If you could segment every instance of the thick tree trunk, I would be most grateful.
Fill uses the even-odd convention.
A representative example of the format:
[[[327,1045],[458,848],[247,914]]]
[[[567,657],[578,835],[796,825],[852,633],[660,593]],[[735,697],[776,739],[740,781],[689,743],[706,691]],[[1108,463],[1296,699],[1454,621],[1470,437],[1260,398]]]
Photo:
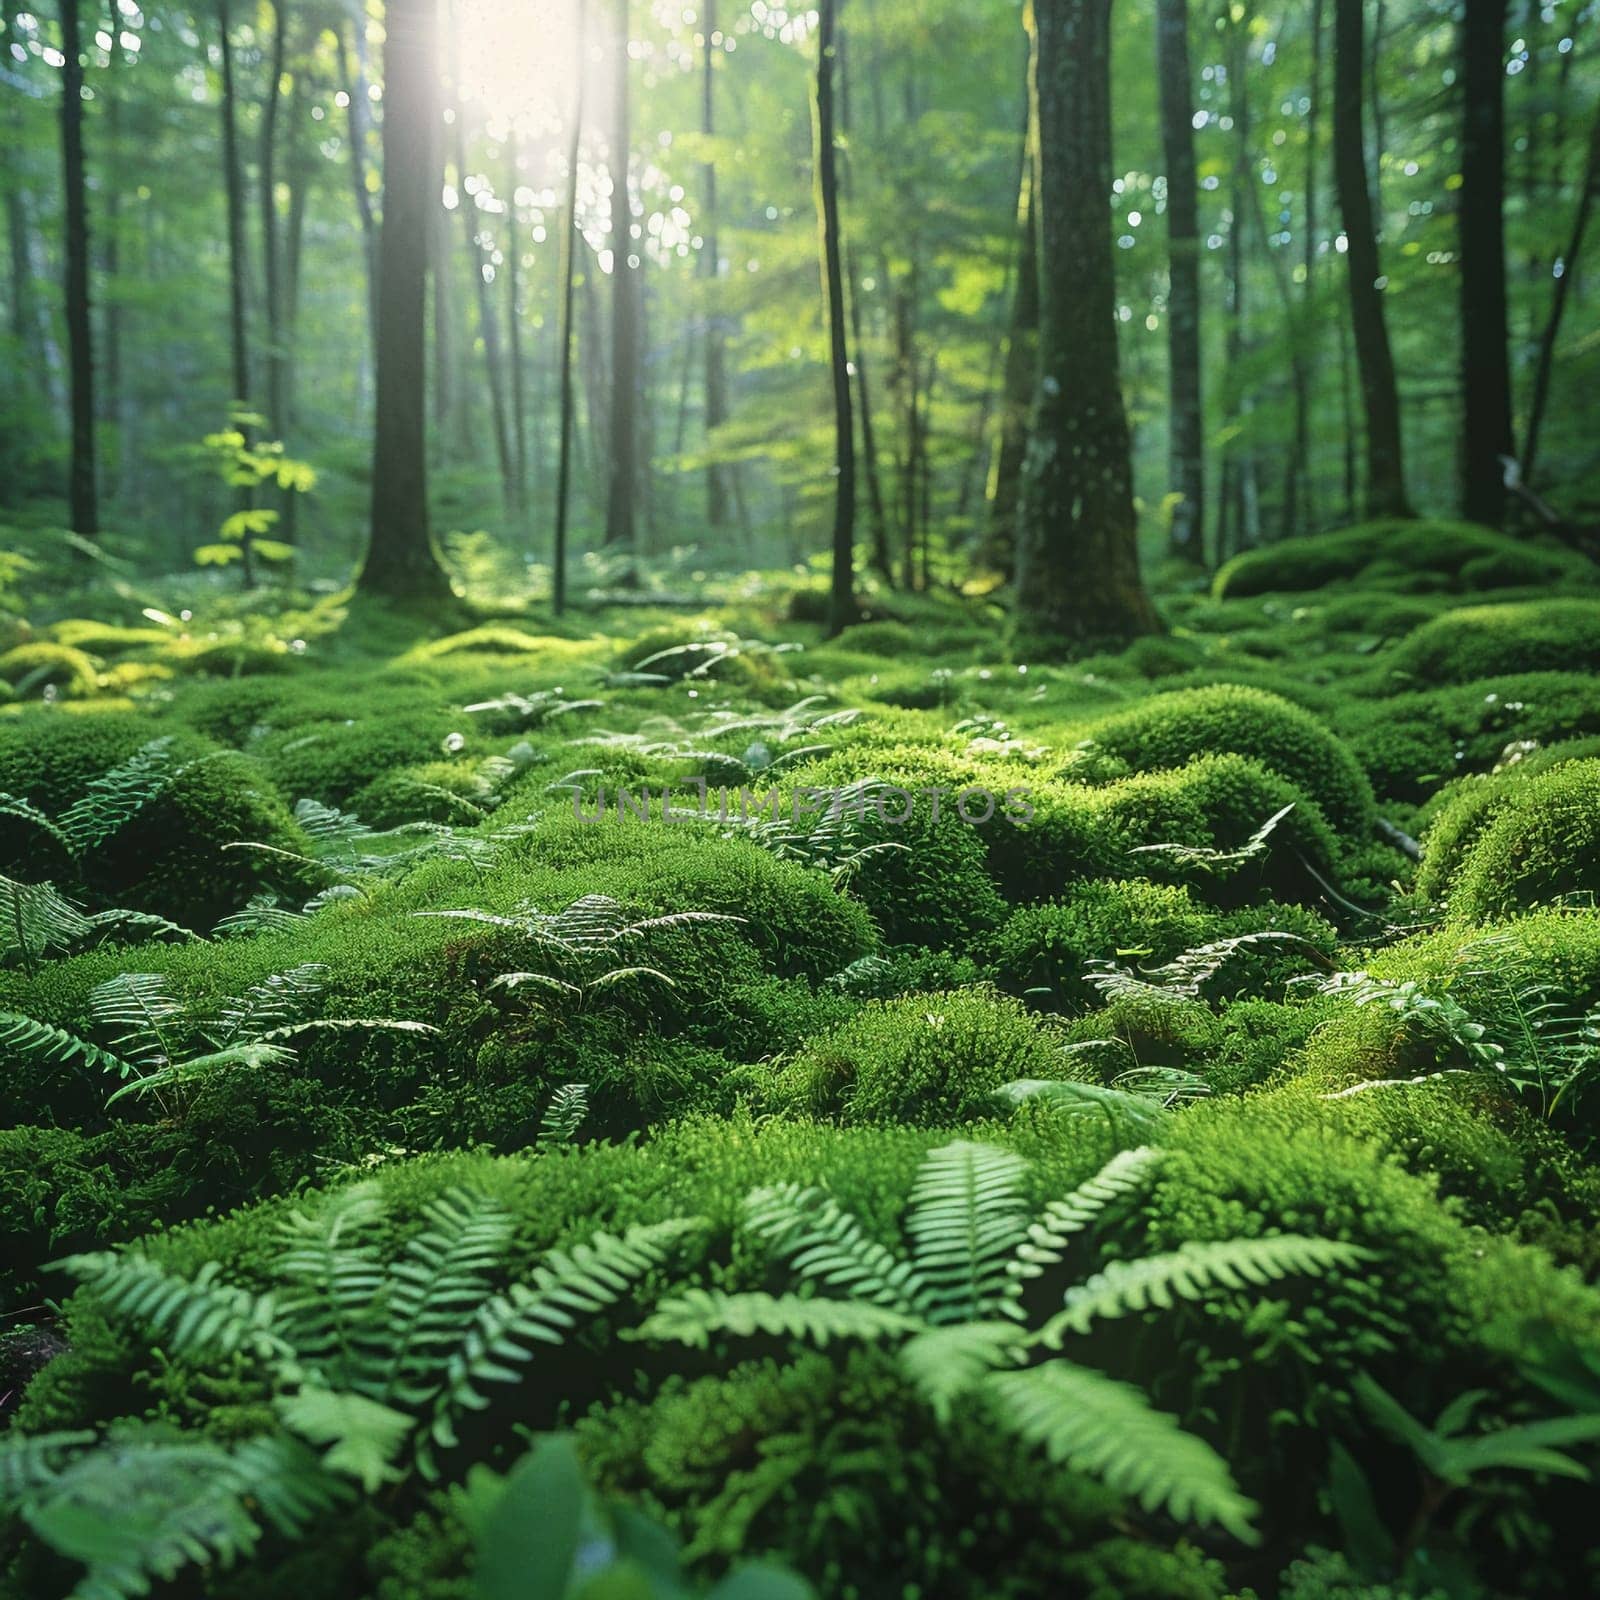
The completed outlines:
[[[1459,223],[1463,368],[1462,509],[1468,519],[1495,527],[1504,519],[1503,457],[1513,454],[1504,224],[1504,37],[1507,0],[1466,0],[1459,31],[1464,107]]]
[[[1321,154],[1319,136],[1322,110],[1325,0],[1313,0],[1311,14],[1311,65],[1306,124],[1306,168],[1304,190],[1304,216],[1302,314],[1307,343],[1307,362],[1315,366],[1320,325],[1315,315],[1315,291],[1320,213]],[[1305,431],[1295,439],[1296,454],[1304,464],[1303,499],[1308,530],[1317,526],[1317,504],[1315,476],[1311,469],[1310,434],[1310,407],[1296,417],[1297,428]]]
[[[1188,36],[1188,0],[1157,0],[1157,47],[1161,124],[1167,184],[1166,212],[1169,248],[1168,338],[1169,360],[1169,413],[1168,488],[1173,500],[1169,529],[1170,553],[1196,565],[1204,565],[1204,455],[1199,277],[1200,261],[1196,166],[1193,137],[1193,98]]]
[[[1040,263],[1039,379],[1019,504],[1017,594],[1018,631],[1030,644],[1049,650],[1072,649],[1158,631],[1161,624],[1140,579],[1128,427],[1121,389],[1115,316],[1115,280],[1108,200],[1110,192],[1110,0],[1035,0],[1030,90],[1037,156]]]
[[[1578,269],[1583,243],[1596,202],[1600,199],[1600,107],[1596,108],[1571,234],[1554,275],[1549,312],[1541,335],[1521,459],[1521,477],[1530,485],[1534,484],[1538,450],[1549,394],[1556,344],[1570,289]]]
[[[87,538],[98,535],[93,351],[89,282],[90,242],[83,126],[84,118],[83,79],[78,0],[60,0],[63,62],[62,76],[61,131],[65,203],[65,315],[69,347],[71,448],[69,471],[69,517],[73,531]]]
[[[639,260],[631,234],[632,220],[629,175],[630,159],[629,0],[615,0],[613,51],[613,124],[610,138],[612,283],[612,377],[609,470],[605,546],[632,556],[636,550],[637,439],[640,359],[638,325],[637,268],[629,263]]]
[[[1364,35],[1363,0],[1336,0],[1335,25],[1334,161],[1336,184],[1345,233],[1351,318],[1366,426],[1366,514],[1373,517],[1411,515],[1406,493],[1400,410],[1394,364],[1386,324],[1380,263],[1365,156],[1363,127]]]
[[[818,40],[819,53],[815,97],[816,197],[819,227],[824,305],[828,323],[835,424],[835,498],[832,537],[832,568],[829,614],[829,634],[837,634],[855,618],[854,577],[854,519],[855,483],[854,438],[841,246],[835,145],[834,60],[836,0],[820,0]]]
[[[449,580],[436,555],[429,532],[425,446],[425,318],[430,220],[438,199],[438,147],[433,131],[439,108],[434,88],[437,31],[435,0],[391,0],[386,13],[383,213],[379,242],[379,331],[376,374],[376,412],[369,549],[358,587],[368,594],[406,600],[438,600],[450,595]]]

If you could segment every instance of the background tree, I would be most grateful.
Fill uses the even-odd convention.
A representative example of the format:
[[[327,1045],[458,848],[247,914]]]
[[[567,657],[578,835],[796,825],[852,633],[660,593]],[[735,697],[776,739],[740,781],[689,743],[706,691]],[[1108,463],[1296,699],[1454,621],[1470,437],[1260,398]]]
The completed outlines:
[[[85,537],[95,537],[99,532],[94,399],[94,356],[90,306],[90,242],[84,138],[84,86],[78,0],[61,0],[62,56],[61,144],[65,203],[65,310],[70,368],[71,448],[69,478],[69,517],[73,530]]]
[[[636,482],[639,468],[637,450],[640,356],[638,284],[630,189],[630,155],[629,0],[614,0],[612,122],[610,130],[612,327],[610,451],[605,536],[606,546],[633,555],[636,549]]]
[[[429,524],[425,438],[425,323],[429,220],[438,183],[436,121],[436,0],[391,0],[384,21],[383,209],[379,238],[379,318],[369,547],[359,586],[368,594],[409,601],[437,599],[450,594],[449,580],[434,551]]]
[[[1025,635],[1057,650],[1157,631],[1161,626],[1140,578],[1128,427],[1121,386],[1115,314],[1115,271],[1105,197],[1110,191],[1110,0],[1035,0],[1030,85],[1036,162],[1040,267],[1039,377],[1020,492],[1016,616]]]

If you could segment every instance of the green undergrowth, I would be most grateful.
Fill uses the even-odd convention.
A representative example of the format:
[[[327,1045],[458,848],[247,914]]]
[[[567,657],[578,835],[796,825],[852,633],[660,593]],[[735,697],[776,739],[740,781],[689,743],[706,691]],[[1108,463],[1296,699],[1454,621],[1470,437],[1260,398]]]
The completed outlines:
[[[671,1532],[696,1583],[768,1556],[838,1597],[1540,1596],[1592,1588],[1587,1475],[1599,1469],[1600,729],[1592,574],[1569,551],[1447,523],[1375,524],[1261,548],[1161,599],[1170,631],[1120,652],[1050,663],[1011,653],[995,606],[952,594],[871,596],[868,619],[826,640],[812,583],[726,584],[727,606],[455,617],[435,636],[400,611],[256,597],[195,618],[107,597],[105,615],[8,626],[0,659],[0,1288],[0,1595],[180,1595],[478,1600],[473,1570],[532,1433],[564,1433],[599,1503]]]

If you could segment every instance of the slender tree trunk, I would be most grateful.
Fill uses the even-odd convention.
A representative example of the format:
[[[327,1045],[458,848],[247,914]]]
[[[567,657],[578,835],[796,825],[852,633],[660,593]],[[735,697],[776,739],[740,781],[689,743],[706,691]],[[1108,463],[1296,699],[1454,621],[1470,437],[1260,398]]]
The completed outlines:
[[[1036,193],[1036,161],[1031,135],[1025,135],[1017,218],[1017,267],[1002,379],[1001,414],[989,477],[985,558],[1008,582],[1014,576],[1016,524],[1019,484],[1028,441],[1029,414],[1037,382],[1037,347],[1039,312],[1039,274]]]
[[[65,203],[65,312],[69,346],[71,445],[69,473],[69,515],[73,531],[86,538],[98,536],[93,350],[89,279],[90,243],[84,139],[84,87],[78,0],[60,0],[63,62],[62,76],[61,131]]]
[[[1459,227],[1461,274],[1463,421],[1462,509],[1468,520],[1499,527],[1505,513],[1502,458],[1513,455],[1504,225],[1504,40],[1507,0],[1466,0],[1459,31],[1464,102]]]
[[[1351,318],[1366,426],[1366,514],[1371,517],[1411,515],[1405,485],[1402,433],[1397,385],[1384,308],[1384,292],[1364,149],[1363,118],[1363,0],[1335,0],[1334,160],[1336,184],[1345,233]]]
[[[1039,181],[1040,302],[1039,379],[1019,504],[1017,610],[1020,632],[1046,650],[1061,650],[1158,631],[1161,623],[1140,579],[1128,425],[1121,391],[1115,313],[1115,276],[1108,204],[1110,192],[1110,0],[1034,0],[1030,90]]]
[[[703,167],[703,208],[701,270],[707,281],[707,295],[704,363],[704,422],[709,442],[727,421],[728,409],[724,330],[717,297],[720,265],[717,219],[717,178],[715,162],[708,160]],[[717,29],[715,0],[705,0],[701,21],[703,44],[701,127],[704,136],[714,137],[716,129],[713,61],[718,51],[713,39]],[[728,521],[728,497],[724,466],[711,458],[706,467],[707,524],[713,530],[720,530]]]
[[[816,195],[824,303],[828,323],[835,422],[835,499],[832,538],[832,571],[829,613],[829,635],[836,635],[855,618],[854,577],[854,520],[855,482],[854,437],[841,245],[835,144],[834,55],[837,0],[820,0],[815,106]]]
[[[237,136],[236,98],[231,37],[231,0],[218,0],[222,88],[221,117],[228,242],[231,372],[234,402],[247,408],[250,398],[250,382],[246,298],[246,254],[244,183]]]
[[[629,0],[614,0],[613,81],[613,120],[609,158],[612,186],[612,403],[605,545],[633,557],[637,546],[636,522],[637,446],[640,356],[639,345],[636,253],[631,235],[632,220],[629,173],[630,161]]]
[[[468,453],[469,419],[462,388],[457,382],[455,307],[450,268],[452,262],[450,213],[443,207],[441,195],[430,196],[428,223],[428,244],[433,272],[432,327],[434,349],[433,390],[436,452],[444,460]],[[443,156],[444,131],[442,126],[434,130],[433,171],[442,174],[445,164]]]
[[[376,408],[369,549],[358,587],[370,594],[406,600],[441,600],[450,594],[449,580],[436,555],[429,532],[425,446],[425,317],[430,222],[438,191],[435,72],[437,41],[435,0],[390,0],[386,17],[383,216],[379,241],[379,333],[376,374]]]
[[[1311,65],[1306,128],[1307,153],[1304,189],[1304,217],[1302,315],[1309,363],[1314,366],[1317,355],[1319,324],[1315,314],[1321,167],[1320,134],[1323,77],[1325,0],[1313,0],[1311,14]],[[1296,435],[1295,447],[1298,458],[1304,463],[1303,495],[1308,529],[1317,526],[1315,477],[1311,470],[1310,407],[1296,416],[1297,428],[1304,428],[1304,436]]]
[[[521,248],[521,235],[517,212],[519,154],[515,131],[508,136],[507,149],[508,181],[506,266],[508,285],[508,336],[510,377],[513,481],[513,506],[520,525],[525,523],[528,512],[528,474],[529,468],[526,377],[522,344],[522,322],[519,285]]]
[[[345,25],[341,23],[335,30],[340,57],[340,74],[349,97],[348,130],[350,153],[349,172],[361,236],[367,287],[367,306],[370,342],[375,343],[377,320],[376,228],[367,176],[367,140],[369,121],[367,54],[365,16],[363,11],[349,22],[349,31],[354,37],[354,69]]]
[[[1549,310],[1540,340],[1526,427],[1521,464],[1522,479],[1531,485],[1534,481],[1540,439],[1549,396],[1556,345],[1571,286],[1577,274],[1584,238],[1596,203],[1600,198],[1600,107],[1596,108],[1571,234],[1554,273]]]
[[[869,379],[864,345],[859,276],[855,269],[853,251],[846,247],[847,285],[857,391],[861,420],[862,462],[867,491],[872,566],[886,583],[893,584],[892,562],[886,509],[879,466]]]
[[[567,152],[568,163],[564,235],[561,262],[561,308],[559,332],[559,435],[552,568],[552,607],[557,616],[565,610],[568,522],[574,418],[572,358],[575,268],[579,238],[576,216],[579,158],[584,106],[583,88],[586,62],[583,7],[579,6],[574,65],[575,95]]]
[[[1193,128],[1193,96],[1188,37],[1188,0],[1157,0],[1157,58],[1162,136],[1167,182],[1166,212],[1169,248],[1168,338],[1169,358],[1169,493],[1173,500],[1169,526],[1170,553],[1197,565],[1204,565],[1204,453],[1200,319],[1200,247]]]
[[[277,128],[288,31],[287,0],[273,0],[273,32],[261,121],[259,166],[260,178],[258,199],[262,239],[264,336],[266,365],[265,412],[269,437],[282,438],[286,430],[285,400],[286,358],[283,321],[282,255],[276,195]]]

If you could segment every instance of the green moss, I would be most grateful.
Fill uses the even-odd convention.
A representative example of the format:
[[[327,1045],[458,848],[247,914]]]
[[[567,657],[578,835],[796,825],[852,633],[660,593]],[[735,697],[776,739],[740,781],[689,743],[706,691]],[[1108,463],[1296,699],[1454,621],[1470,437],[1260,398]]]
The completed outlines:
[[[1425,684],[1462,683],[1506,673],[1600,669],[1600,600],[1542,599],[1533,601],[1470,607],[1450,611],[1418,628],[1400,644],[1385,662],[1392,672]]]
[[[1401,585],[1442,590],[1470,589],[1508,583],[1544,584],[1581,574],[1581,568],[1568,552],[1554,546],[1533,547],[1471,524],[1423,519],[1410,521],[1380,520],[1326,533],[1299,537],[1242,553],[1221,566],[1213,583],[1214,596],[1234,598],[1280,591],[1305,591],[1345,582],[1376,587]]]
[[[847,1124],[899,1122],[922,1126],[941,1126],[991,1112],[993,1092],[1009,1080],[1066,1076],[1059,1043],[1017,1002],[975,988],[868,1003],[856,1017],[806,1045],[773,1078],[769,1094],[775,1104],[809,1115],[835,1117]]]
[[[1600,759],[1565,764],[1510,788],[1510,798],[1482,827],[1453,880],[1450,911],[1455,918],[1479,923],[1569,895],[1593,895],[1600,887]]]
[[[1069,774],[1094,779],[1128,772],[1179,767],[1200,755],[1230,752],[1245,755],[1291,781],[1317,802],[1330,824],[1358,839],[1371,832],[1374,807],[1370,785],[1350,751],[1313,716],[1285,699],[1257,689],[1226,685],[1158,696],[1133,709],[1093,724],[1082,757],[1068,768]]]
[[[5,681],[14,694],[37,697],[47,689],[68,698],[92,697],[100,687],[98,662],[83,649],[54,641],[38,640],[18,645],[0,654],[0,679]]]

